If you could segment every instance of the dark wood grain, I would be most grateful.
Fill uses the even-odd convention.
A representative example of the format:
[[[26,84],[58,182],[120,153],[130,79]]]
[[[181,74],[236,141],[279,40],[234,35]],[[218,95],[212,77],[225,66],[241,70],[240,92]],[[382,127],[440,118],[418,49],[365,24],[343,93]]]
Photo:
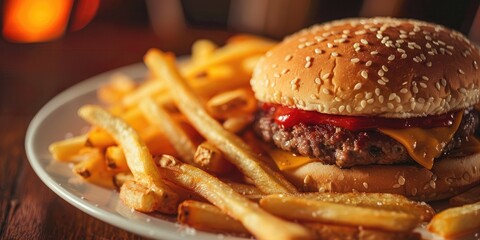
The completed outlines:
[[[61,39],[46,43],[24,44],[10,43],[0,39],[0,239],[143,239],[143,238],[98,220],[78,210],[53,193],[36,175],[29,164],[24,149],[24,142],[26,130],[30,121],[36,112],[49,100],[64,89],[87,78],[108,70],[142,61],[143,54],[151,47],[156,47],[182,55],[189,53],[191,44],[195,39],[207,37],[221,43],[231,34],[209,30],[190,30],[181,41],[167,41],[155,35],[148,26],[130,26],[94,22],[83,30],[68,34]]]

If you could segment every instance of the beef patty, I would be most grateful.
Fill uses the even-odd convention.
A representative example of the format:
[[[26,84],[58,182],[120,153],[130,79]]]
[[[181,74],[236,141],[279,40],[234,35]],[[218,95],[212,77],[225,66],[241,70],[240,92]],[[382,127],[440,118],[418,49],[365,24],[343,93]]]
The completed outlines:
[[[350,167],[358,165],[384,164],[415,163],[403,145],[386,135],[374,130],[360,131],[353,131],[327,124],[323,125],[306,125],[302,123],[289,128],[283,128],[276,124],[273,117],[275,109],[271,108],[270,110],[259,110],[256,116],[254,127],[255,131],[264,141],[273,143],[278,147],[287,151],[317,159],[321,162],[327,164],[335,164],[340,167]],[[457,131],[452,139],[446,146],[443,155],[460,146],[462,142],[475,133],[479,123],[479,114],[476,110],[470,109],[465,111],[462,121]]]

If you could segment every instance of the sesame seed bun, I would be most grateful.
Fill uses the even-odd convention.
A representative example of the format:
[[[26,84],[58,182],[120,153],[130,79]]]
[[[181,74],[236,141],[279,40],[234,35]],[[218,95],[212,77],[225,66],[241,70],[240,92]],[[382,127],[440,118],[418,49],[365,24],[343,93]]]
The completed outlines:
[[[447,158],[440,161],[430,170],[417,165],[374,165],[355,167],[348,169],[342,169],[332,165],[327,165],[317,162],[308,163],[298,168],[284,171],[284,175],[298,187],[306,191],[335,192],[376,192],[400,194],[413,199],[424,201],[431,201],[443,199],[451,197],[468,189],[480,183],[480,154],[475,154],[464,157],[458,158]]]
[[[328,114],[376,116],[395,118],[402,118],[435,115],[469,107],[479,102],[480,74],[480,51],[466,38],[460,33],[441,26],[420,21],[388,18],[372,18],[370,19],[348,19],[314,26],[289,36],[270,51],[261,59],[254,72],[251,83],[256,96],[262,102],[279,104],[304,110],[316,111]]]

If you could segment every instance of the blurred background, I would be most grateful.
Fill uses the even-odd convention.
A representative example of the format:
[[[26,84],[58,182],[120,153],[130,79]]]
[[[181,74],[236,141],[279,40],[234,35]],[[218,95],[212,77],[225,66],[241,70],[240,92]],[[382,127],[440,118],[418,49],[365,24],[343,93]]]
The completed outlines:
[[[279,39],[309,25],[342,18],[352,17],[389,16],[407,18],[415,18],[442,24],[462,32],[475,42],[480,43],[480,15],[479,0],[268,0],[152,0],[138,1],[100,0],[0,0],[1,19],[0,54],[0,89],[11,89],[0,94],[0,111],[18,111],[18,113],[34,113],[49,99],[62,90],[75,83],[107,70],[142,61],[143,54],[152,46],[181,55],[188,54],[192,43],[199,38],[208,38],[219,44],[223,44],[228,37],[236,33],[243,32]],[[5,104],[18,97],[19,92],[23,93],[22,98],[27,104],[28,109],[16,108],[6,108]],[[36,90],[41,94],[31,94]]]

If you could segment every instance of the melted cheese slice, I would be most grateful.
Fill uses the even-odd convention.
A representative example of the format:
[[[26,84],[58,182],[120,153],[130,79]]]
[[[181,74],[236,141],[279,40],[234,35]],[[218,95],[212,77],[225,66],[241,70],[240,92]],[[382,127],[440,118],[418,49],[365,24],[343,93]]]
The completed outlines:
[[[379,128],[379,131],[387,135],[401,143],[407,150],[410,156],[418,163],[428,169],[431,169],[435,158],[439,157],[442,153],[444,148],[451,139],[458,128],[462,119],[463,111],[456,114],[455,119],[452,125],[448,127],[441,127],[425,129],[416,127],[401,129],[395,129]]]
[[[265,149],[276,164],[279,169],[282,170],[290,169],[295,168],[314,161],[315,160],[308,157],[296,155],[290,152],[285,151],[280,149],[276,149],[269,147],[265,147]]]

